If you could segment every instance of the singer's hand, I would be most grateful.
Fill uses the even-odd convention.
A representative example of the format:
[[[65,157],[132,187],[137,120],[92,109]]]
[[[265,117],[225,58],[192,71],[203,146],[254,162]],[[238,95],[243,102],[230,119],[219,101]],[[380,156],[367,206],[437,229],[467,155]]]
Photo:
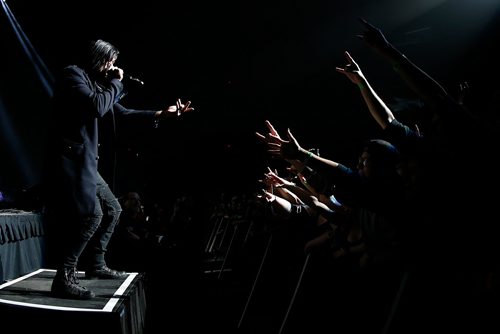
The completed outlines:
[[[177,117],[186,112],[189,112],[195,109],[191,106],[191,101],[187,101],[186,104],[182,103],[181,99],[177,99],[176,105],[169,106],[168,108],[157,113],[157,117],[160,119],[164,119],[173,117]]]
[[[106,72],[106,77],[111,80],[112,79],[117,79],[121,81],[123,78],[124,77],[124,73],[123,69],[113,66]]]

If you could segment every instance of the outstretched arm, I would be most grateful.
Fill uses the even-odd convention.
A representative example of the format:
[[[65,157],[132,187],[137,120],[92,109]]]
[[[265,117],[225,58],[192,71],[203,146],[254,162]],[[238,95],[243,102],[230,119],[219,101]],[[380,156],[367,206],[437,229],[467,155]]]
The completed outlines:
[[[336,67],[336,70],[340,73],[344,74],[349,80],[358,86],[365,102],[372,116],[381,127],[384,130],[395,118],[392,112],[380,97],[379,97],[371,86],[358,65],[346,50],[345,55],[349,63],[343,67]]]
[[[299,160],[303,166],[307,166],[312,168],[316,172],[332,181],[342,179],[347,180],[346,176],[349,180],[353,174],[351,170],[345,166],[335,161],[321,157],[301,147],[298,142],[293,136],[290,130],[288,129],[287,134],[288,140],[284,140],[279,136],[271,133],[265,136],[257,134],[257,137],[267,144],[269,153],[274,157],[284,159],[288,161]]]
[[[292,212],[292,205],[289,201],[266,190],[262,188],[262,194],[256,195],[260,198],[264,200],[269,203],[275,215],[282,218],[287,218],[291,216]]]
[[[296,204],[305,204],[309,205],[313,203],[310,198],[312,195],[309,191],[299,186],[292,182],[280,177],[274,172],[268,168],[268,172],[266,175],[266,179],[268,179],[275,185],[275,189],[280,190],[284,190],[288,193],[293,194],[294,198],[296,198],[301,202]]]
[[[302,205],[303,203],[298,196],[282,186],[284,183],[288,183],[290,182],[278,176],[276,172],[273,172],[268,166],[268,173],[264,173],[264,179],[259,181],[265,185],[267,190],[272,193],[280,196],[288,201],[293,204]]]
[[[177,99],[176,104],[174,105],[168,106],[167,108],[163,110],[157,111],[155,116],[157,120],[161,120],[174,117],[178,117],[187,112],[193,111],[194,109],[191,105],[191,101],[188,101],[185,103],[182,102],[181,99]]]
[[[393,66],[394,69],[398,74],[410,87],[414,91],[425,101],[434,107],[438,107],[444,100],[453,100],[443,87],[434,79],[411,61],[400,51],[391,44],[388,41],[380,29],[369,23],[365,19],[360,19],[366,30],[357,36],[378,53]]]
[[[300,160],[302,163],[313,160],[317,161],[319,166],[338,167],[338,163],[334,161],[320,157],[301,147],[297,140],[292,136],[290,129],[288,129],[287,134],[288,140],[282,139],[270,124],[267,120],[265,124],[272,128],[272,131],[266,135],[256,133],[257,137],[268,146],[268,152],[274,157],[283,159],[288,161],[293,160]]]

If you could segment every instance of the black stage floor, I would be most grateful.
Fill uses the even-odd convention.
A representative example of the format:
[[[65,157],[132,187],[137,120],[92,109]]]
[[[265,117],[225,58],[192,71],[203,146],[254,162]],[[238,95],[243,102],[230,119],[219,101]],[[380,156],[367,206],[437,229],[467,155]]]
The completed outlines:
[[[233,292],[225,288],[216,280],[200,275],[193,271],[171,266],[158,272],[130,272],[126,278],[115,280],[95,280],[85,279],[83,271],[79,272],[78,277],[81,285],[90,289],[96,293],[96,297],[90,300],[74,300],[51,297],[50,288],[56,271],[51,269],[40,269],[28,274],[0,285],[0,332],[11,333],[31,333],[40,331],[50,333],[98,333],[115,334],[188,333],[195,332],[202,328],[204,332],[233,333],[237,331],[236,325],[242,306],[231,302]]]
[[[2,314],[2,326],[24,333],[35,329],[54,333],[67,332],[69,327],[74,329],[69,332],[118,333],[143,333],[145,326],[146,300],[143,274],[137,273],[129,273],[124,279],[106,280],[92,280],[84,278],[84,272],[79,272],[78,277],[81,285],[90,289],[96,293],[96,297],[90,300],[76,300],[56,298],[50,295],[50,287],[55,274],[55,270],[47,269],[41,269],[0,285],[0,314]]]

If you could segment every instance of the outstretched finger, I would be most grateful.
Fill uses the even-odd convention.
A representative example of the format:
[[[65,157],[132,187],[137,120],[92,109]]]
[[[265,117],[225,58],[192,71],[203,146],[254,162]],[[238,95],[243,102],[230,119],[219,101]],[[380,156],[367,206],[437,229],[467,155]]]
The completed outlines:
[[[276,134],[269,133],[269,137],[273,139],[278,143],[275,144],[281,144],[286,142],[282,139]]]
[[[359,21],[367,28],[372,30],[376,30],[377,28],[373,25],[371,24],[363,18],[358,18]]]
[[[335,67],[335,70],[340,73],[345,74],[347,71],[343,68],[339,67]]]
[[[273,126],[267,119],[265,122],[265,123],[267,127],[271,134],[276,135],[278,137],[279,137],[278,133]]]
[[[344,53],[347,59],[350,64],[354,64],[355,65],[356,63],[349,53],[350,52],[346,51]]]
[[[265,136],[257,132],[255,132],[256,137],[260,139],[265,140],[266,138]]]
[[[258,132],[255,132],[256,137],[261,141],[266,144],[277,144],[275,143],[279,140],[276,138],[271,136],[271,134],[267,135],[268,136],[263,135]]]
[[[268,150],[279,151],[281,151],[281,145],[273,143],[268,143]]]
[[[288,128],[287,131],[287,135],[290,140],[291,141],[297,145],[298,145],[298,143],[294,136],[292,134],[290,128]]]

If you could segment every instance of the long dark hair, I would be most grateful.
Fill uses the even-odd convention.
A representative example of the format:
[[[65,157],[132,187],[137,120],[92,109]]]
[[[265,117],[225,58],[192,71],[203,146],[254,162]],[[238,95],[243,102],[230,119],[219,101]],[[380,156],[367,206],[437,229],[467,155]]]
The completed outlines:
[[[119,50],[115,46],[110,43],[100,39],[92,41],[89,46],[89,51],[87,61],[88,61],[87,66],[90,70],[98,72],[103,65],[119,56]]]

